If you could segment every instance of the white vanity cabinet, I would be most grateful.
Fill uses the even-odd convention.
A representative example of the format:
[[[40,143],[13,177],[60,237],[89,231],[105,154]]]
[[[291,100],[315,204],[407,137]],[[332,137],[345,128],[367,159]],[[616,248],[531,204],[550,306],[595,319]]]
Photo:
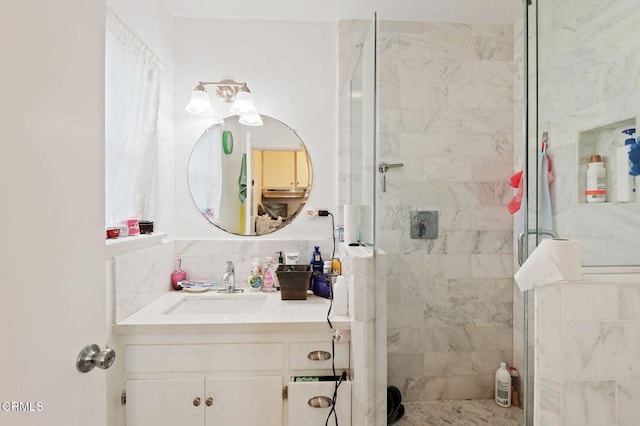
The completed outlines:
[[[277,426],[324,425],[330,408],[313,406],[308,401],[319,396],[331,400],[335,385],[333,381],[315,382],[294,382],[295,376],[332,376],[333,365],[338,375],[350,369],[350,334],[345,330],[343,341],[332,348],[330,329],[315,325],[308,331],[296,331],[207,332],[207,325],[201,325],[202,332],[133,332],[120,335],[124,356],[124,389],[126,393],[125,416],[127,426],[209,426],[213,425],[240,426],[252,425]],[[341,385],[336,407],[340,426],[351,425],[351,384],[348,379]]]
[[[131,426],[172,426],[249,425],[282,426],[281,376],[268,376],[266,377],[244,377],[189,379],[157,379],[127,380],[126,385],[127,404],[126,413],[126,425]]]

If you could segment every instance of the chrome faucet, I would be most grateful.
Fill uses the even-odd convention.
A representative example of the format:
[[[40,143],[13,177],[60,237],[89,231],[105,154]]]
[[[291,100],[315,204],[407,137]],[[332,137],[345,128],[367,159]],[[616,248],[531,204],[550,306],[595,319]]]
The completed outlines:
[[[227,261],[227,269],[222,279],[222,283],[224,287],[224,291],[231,293],[235,292],[235,276],[234,265],[232,261]]]

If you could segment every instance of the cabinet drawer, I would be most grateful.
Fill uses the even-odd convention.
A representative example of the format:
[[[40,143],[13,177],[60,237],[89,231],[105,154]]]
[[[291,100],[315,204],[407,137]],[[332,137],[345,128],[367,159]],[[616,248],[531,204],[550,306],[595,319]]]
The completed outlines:
[[[280,343],[241,343],[239,344],[191,344],[169,345],[129,345],[125,347],[125,354],[126,364],[125,369],[127,373],[138,372],[205,371],[279,370],[283,368],[284,346]]]
[[[299,342],[289,344],[289,370],[332,369],[332,350],[330,342]],[[343,342],[345,343],[335,344],[335,369],[349,369],[349,342]]]
[[[335,382],[331,381],[323,382],[295,382],[291,381],[288,385],[288,399],[287,403],[288,425],[324,425],[331,410],[331,406],[323,407],[313,407],[314,401],[322,401],[327,402],[331,400],[335,389]],[[345,380],[339,385],[336,401],[335,409],[338,419],[339,426],[347,426],[351,425],[351,381]],[[332,426],[336,425],[333,413],[328,424]]]

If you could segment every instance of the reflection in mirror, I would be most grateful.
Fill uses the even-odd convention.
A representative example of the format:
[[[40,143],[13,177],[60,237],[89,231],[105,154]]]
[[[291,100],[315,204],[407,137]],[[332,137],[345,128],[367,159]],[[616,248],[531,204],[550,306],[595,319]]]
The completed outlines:
[[[193,200],[200,213],[211,223],[227,232],[240,235],[261,235],[271,233],[291,222],[303,208],[307,200],[312,181],[312,170],[309,156],[303,142],[293,130],[279,120],[263,115],[263,126],[253,127],[241,125],[236,116],[226,118],[224,124],[212,126],[201,135],[193,149],[188,164],[188,183]]]

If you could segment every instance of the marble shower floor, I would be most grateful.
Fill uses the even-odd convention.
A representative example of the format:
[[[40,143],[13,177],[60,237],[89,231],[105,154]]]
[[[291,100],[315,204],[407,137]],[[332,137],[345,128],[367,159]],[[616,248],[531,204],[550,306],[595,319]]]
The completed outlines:
[[[521,426],[523,421],[523,409],[514,407],[504,408],[497,406],[493,400],[462,400],[458,401],[437,401],[403,402],[405,409],[405,416],[394,425],[400,426],[473,426],[477,425],[490,426]]]

